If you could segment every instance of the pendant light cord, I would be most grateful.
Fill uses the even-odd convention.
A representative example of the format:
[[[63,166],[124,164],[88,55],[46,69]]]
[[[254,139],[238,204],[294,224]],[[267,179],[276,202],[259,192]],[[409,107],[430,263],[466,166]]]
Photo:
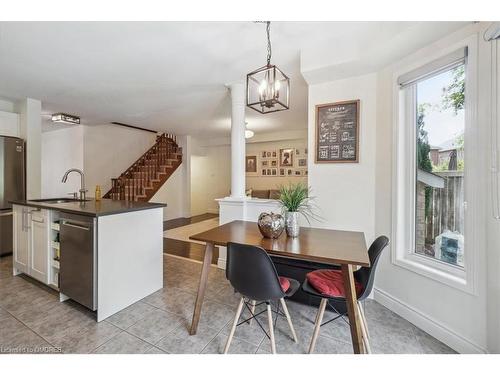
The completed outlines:
[[[270,21],[266,21],[266,25],[267,41],[267,65],[269,66],[270,64],[272,52],[270,36]]]
[[[254,23],[264,23],[266,24],[267,44],[267,66],[269,66],[271,65],[270,61],[271,63],[272,50],[270,36],[270,25],[271,21],[254,21]]]

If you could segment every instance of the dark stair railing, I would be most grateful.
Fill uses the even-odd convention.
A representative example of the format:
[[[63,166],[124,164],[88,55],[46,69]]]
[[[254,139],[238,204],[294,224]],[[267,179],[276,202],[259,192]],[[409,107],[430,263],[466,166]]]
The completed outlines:
[[[161,134],[157,139],[156,143],[148,150],[124,172],[117,178],[112,178],[112,187],[103,197],[115,200],[138,201],[149,201],[159,189],[163,185],[179,166],[182,162],[182,148],[178,146],[175,135],[165,134]]]

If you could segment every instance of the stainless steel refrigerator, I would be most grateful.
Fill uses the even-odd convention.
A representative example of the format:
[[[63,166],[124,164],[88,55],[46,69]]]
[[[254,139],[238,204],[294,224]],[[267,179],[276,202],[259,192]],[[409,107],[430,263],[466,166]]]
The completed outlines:
[[[25,144],[23,140],[19,138],[4,136],[0,136],[0,256],[12,253],[13,245],[13,231],[12,206],[8,201],[25,199]]]

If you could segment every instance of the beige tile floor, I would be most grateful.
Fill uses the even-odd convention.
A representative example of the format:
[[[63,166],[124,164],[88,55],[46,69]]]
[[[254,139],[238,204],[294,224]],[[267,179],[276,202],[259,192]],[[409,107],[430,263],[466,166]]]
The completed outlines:
[[[164,256],[164,288],[100,323],[95,322],[95,315],[71,301],[60,303],[56,292],[22,276],[12,277],[12,257],[0,258],[0,353],[149,353],[153,354],[176,353],[222,353],[238,299],[225,278],[223,271],[213,268],[209,276],[209,285],[202,311],[202,316],[197,335],[191,337],[188,332],[201,267],[199,263],[171,256]],[[374,301],[367,301],[365,307],[374,353],[454,353],[451,349],[402,318]],[[316,308],[288,301],[288,305],[299,339],[299,344],[294,343],[290,335],[286,321],[280,317],[276,329],[277,352],[282,353],[305,353],[312,333]],[[337,321],[323,327],[316,346],[316,353],[352,353],[349,328],[343,321]],[[230,351],[234,353],[270,353],[269,341],[254,322],[251,326],[244,324],[238,327]]]

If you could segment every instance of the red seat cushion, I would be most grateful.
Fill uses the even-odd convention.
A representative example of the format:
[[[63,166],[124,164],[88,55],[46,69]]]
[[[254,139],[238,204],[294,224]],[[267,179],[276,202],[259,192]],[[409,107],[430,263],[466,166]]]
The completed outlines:
[[[290,282],[288,278],[279,276],[279,279],[280,285],[284,293],[285,292],[290,288]]]
[[[333,297],[345,297],[345,292],[342,274],[341,270],[317,270],[307,274],[306,277],[309,284],[321,294]],[[355,286],[357,297],[361,294],[363,290],[363,286],[359,282],[355,281]]]

